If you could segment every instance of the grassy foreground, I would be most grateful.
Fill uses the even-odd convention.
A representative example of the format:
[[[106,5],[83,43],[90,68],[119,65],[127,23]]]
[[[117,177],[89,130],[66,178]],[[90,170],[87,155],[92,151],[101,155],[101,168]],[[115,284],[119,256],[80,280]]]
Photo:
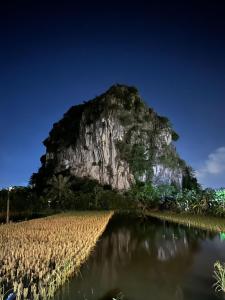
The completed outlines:
[[[218,232],[225,232],[225,220],[224,218],[220,218],[208,216],[199,215],[195,215],[184,213],[167,212],[155,211],[150,211],[145,214],[147,215],[158,218],[164,220],[181,224],[189,226],[191,226],[203,229]]]
[[[14,291],[17,295],[17,300],[22,299],[49,299],[53,296],[57,288],[63,284],[69,277],[78,271],[80,266],[88,256],[95,245],[98,239],[103,232],[107,224],[113,213],[111,212],[75,212],[77,213],[61,214],[45,218],[32,220],[23,222],[0,226],[0,299],[2,300],[5,294]]]

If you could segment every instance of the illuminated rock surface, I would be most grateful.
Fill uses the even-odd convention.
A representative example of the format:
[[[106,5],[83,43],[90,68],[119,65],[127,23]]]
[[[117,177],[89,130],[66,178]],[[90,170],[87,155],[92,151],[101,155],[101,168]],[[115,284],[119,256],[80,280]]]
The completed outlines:
[[[140,97],[136,88],[119,85],[114,85],[107,92],[94,99],[83,104],[71,107],[59,122],[55,123],[48,137],[44,142],[46,149],[46,154],[41,158],[42,164],[41,170],[50,174],[54,174],[65,171],[72,175],[83,178],[86,177],[97,180],[101,184],[107,184],[117,189],[122,190],[130,188],[131,184],[137,179],[144,181],[151,181],[155,184],[169,184],[174,183],[181,187],[183,169],[185,165],[184,161],[180,159],[172,142],[172,138],[175,134],[168,119],[160,116],[147,106]]]

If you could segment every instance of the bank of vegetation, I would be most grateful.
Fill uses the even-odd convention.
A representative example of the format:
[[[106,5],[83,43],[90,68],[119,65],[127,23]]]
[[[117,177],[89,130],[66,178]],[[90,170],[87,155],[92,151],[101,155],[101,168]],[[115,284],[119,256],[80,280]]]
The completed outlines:
[[[167,211],[147,211],[146,215],[170,222],[172,222],[180,224],[191,227],[194,227],[206,230],[214,231],[219,233],[224,232],[225,232],[225,219],[211,216],[191,214],[185,213],[179,213]]]
[[[73,210],[126,210],[141,211],[145,213],[149,211],[172,212],[171,216],[175,217],[176,213],[183,213],[198,216],[204,216],[225,217],[225,190],[202,189],[192,178],[183,185],[182,189],[174,185],[165,185],[154,186],[150,183],[137,182],[129,191],[121,192],[112,189],[109,185],[100,185],[97,181],[86,178],[69,177],[65,174],[59,174],[54,176],[47,182],[44,190],[39,187],[14,187],[10,192],[5,189],[0,191],[0,219],[4,220],[6,216],[7,204],[8,196],[10,199],[10,215],[11,219],[35,216],[41,216],[44,214]]]
[[[79,211],[84,210],[94,211],[89,216],[76,218],[72,216],[67,220],[62,217],[52,217],[0,226],[1,245],[5,246],[0,249],[1,275],[1,295],[12,289],[23,299],[32,294],[32,299],[47,299],[51,297],[56,289],[72,274],[78,269],[77,264],[70,261],[76,258],[81,263],[88,254],[106,225],[111,214],[96,215],[96,210],[122,210],[136,211],[162,219],[186,225],[219,232],[225,232],[225,190],[202,189],[192,177],[183,182],[182,190],[175,185],[164,185],[154,186],[150,183],[137,182],[130,190],[122,193],[114,190],[109,186],[102,186],[96,181],[85,178],[72,178],[63,173],[53,176],[47,183],[44,190],[38,190],[35,186],[23,187],[15,187],[10,192],[6,190],[0,191],[0,199],[2,220],[5,220],[6,206],[8,195],[10,199],[10,219],[14,220],[16,216],[20,219],[58,212],[77,210],[76,216],[80,215]],[[221,262],[215,263],[216,291],[223,290],[225,279],[225,268]],[[81,249],[80,256],[76,257],[77,251],[70,251],[69,249]],[[49,248],[50,254],[46,254],[45,248]],[[57,252],[52,251],[53,247]],[[68,229],[73,227],[73,231]],[[34,252],[36,248],[38,252]]]
[[[216,190],[210,189],[202,189],[195,178],[193,170],[180,158],[173,143],[167,144],[165,136],[171,136],[172,141],[177,141],[179,137],[168,118],[160,116],[145,104],[141,99],[136,88],[115,85],[106,93],[84,104],[72,107],[59,122],[54,124],[49,136],[44,142],[47,154],[42,156],[41,161],[42,165],[38,172],[32,175],[28,187],[14,187],[9,191],[5,189],[0,190],[0,222],[6,222],[7,202],[9,206],[9,220],[18,221],[66,211],[127,210],[140,212],[144,215],[150,215],[166,220],[217,231],[225,231],[225,223],[221,217],[225,217],[225,189]],[[124,139],[116,142],[116,146],[119,159],[128,163],[136,182],[128,191],[121,192],[112,189],[110,185],[100,185],[98,181],[87,178],[79,178],[71,175],[70,170],[66,169],[58,173],[57,160],[52,159],[63,149],[73,145],[79,139],[82,116],[85,116],[86,124],[92,124],[102,116],[107,119],[112,114],[123,127],[125,132]],[[171,185],[161,184],[153,184],[153,169],[157,164],[174,171],[179,171],[183,175],[181,186],[178,177]],[[17,229],[18,224],[12,224],[1,227],[0,234],[7,233],[11,241],[18,240],[11,228]],[[26,239],[22,239],[19,245],[30,240],[35,244],[35,237],[32,241],[32,236],[39,238],[35,229],[31,226],[34,230],[29,232],[29,238],[24,231]],[[21,223],[32,225],[36,222],[42,233],[42,220],[29,223]],[[12,270],[10,274],[9,287],[16,275]],[[107,165],[107,172],[113,176],[111,166]],[[49,218],[47,224],[50,228],[54,219]],[[100,167],[103,161],[93,162]],[[7,260],[0,261],[3,267]],[[23,293],[32,293],[30,288]],[[20,264],[16,266],[20,271]],[[32,282],[36,282],[36,276]],[[141,181],[145,177],[145,182]],[[37,287],[34,294],[36,295]],[[38,290],[42,289],[42,285]]]

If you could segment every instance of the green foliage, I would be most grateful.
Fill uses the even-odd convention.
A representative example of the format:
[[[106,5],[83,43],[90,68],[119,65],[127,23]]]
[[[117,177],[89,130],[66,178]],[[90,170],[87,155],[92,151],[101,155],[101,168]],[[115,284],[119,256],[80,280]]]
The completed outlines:
[[[136,205],[136,207],[141,207],[145,209],[154,208],[160,208],[164,203],[170,199],[170,205],[176,202],[174,199],[177,192],[177,190],[175,186],[171,185],[166,185],[154,186],[150,183],[141,183],[139,182],[138,184],[134,185],[130,191],[129,192],[131,196],[135,201]]]
[[[134,86],[130,86],[129,88],[128,86],[128,91],[133,94],[138,94],[138,89]]]
[[[20,216],[25,218],[26,217],[30,216],[33,212],[37,212],[41,207],[39,201],[36,194],[34,192],[31,187],[18,186],[14,186],[9,192],[7,189],[4,189],[0,190],[0,218],[4,218],[6,215],[6,209],[8,196],[9,196],[10,202],[10,217],[11,219],[15,219]]]
[[[117,142],[116,145],[119,151],[120,159],[127,161],[136,180],[139,180],[142,176],[149,182],[151,181],[153,173],[153,164],[158,148],[156,141],[161,129],[171,125],[168,119],[164,117],[160,117],[146,106],[137,94],[130,95],[129,89],[122,88],[119,86],[113,86],[113,94],[122,99],[123,107],[125,109],[118,110],[117,117],[125,128],[125,134],[124,139]],[[173,155],[171,158],[171,164],[175,162]],[[132,107],[126,107],[132,103]]]
[[[181,192],[179,192],[176,196],[176,202],[177,210],[182,212],[183,211],[187,212],[191,210],[192,204],[196,202],[197,200],[197,194],[195,190],[188,190],[186,189]]]
[[[151,155],[152,155],[151,150],[146,151],[145,146],[142,144],[138,144],[136,143],[132,144],[128,142],[121,141],[117,141],[116,145],[118,150],[119,150],[120,156],[121,159],[127,161],[136,180],[139,180],[140,177],[144,175],[146,176],[146,181],[151,181],[152,176],[153,172],[152,160]]]
[[[132,124],[132,117],[126,110],[125,112],[121,112],[119,113],[118,118],[123,126],[130,126],[128,125]]]
[[[33,173],[30,178],[29,183],[32,187],[32,188],[38,196],[40,196],[46,187],[48,182],[54,173],[54,168],[55,168],[53,159],[39,169],[37,173]]]
[[[172,139],[173,141],[177,141],[179,138],[179,136],[173,129],[172,134]]]
[[[2,212],[2,213],[6,211],[6,206],[8,194],[8,190],[4,189],[0,190],[0,212]]]
[[[170,197],[168,198],[173,198],[177,194],[178,190],[176,186],[167,184],[162,184],[164,185],[160,185],[155,189],[157,189],[161,199],[162,198],[164,199]]]
[[[115,96],[120,97],[122,98],[124,95],[131,94],[137,95],[138,93],[138,91],[136,87],[132,86],[128,86],[119,84],[114,84],[116,85],[111,86],[109,90],[108,89],[108,93]]]
[[[157,160],[162,164],[172,169],[183,168],[182,162],[177,153],[175,148],[171,145],[164,144],[161,150],[161,156],[157,158],[158,148],[158,139],[162,129],[167,127],[170,131],[172,126],[168,118],[159,116],[147,108],[144,103],[137,97],[134,101],[134,106],[132,111],[123,111],[119,112],[118,117],[125,128],[125,135],[123,140],[118,141],[116,145],[121,159],[127,161],[136,180],[139,180],[142,176],[149,182],[151,182],[153,174],[153,165]],[[174,139],[178,138],[178,135],[173,131],[172,131]]]
[[[176,194],[176,211],[183,212],[189,212],[193,214],[206,214],[210,212],[211,202],[212,204],[213,199],[210,195],[207,190],[205,191],[199,191],[193,190],[185,189]]]
[[[47,148],[48,152],[53,152],[57,150],[59,146],[63,145],[66,147],[74,143],[78,137],[80,128],[81,119],[84,109],[87,105],[78,105],[70,108],[69,110],[60,121],[54,124],[52,129],[49,134],[49,137],[43,142],[44,144]]]
[[[182,212],[186,212],[198,215],[208,215],[221,216],[225,216],[225,209],[224,204],[225,203],[216,201],[216,195],[215,191],[211,189],[199,190],[194,189],[192,190],[188,189],[184,189],[181,191],[176,192],[174,197],[175,199],[175,205],[173,205],[173,210],[175,211]]]
[[[215,199],[217,202],[221,202],[224,203],[225,201],[225,189],[221,188],[221,189],[215,191]]]
[[[51,158],[44,156],[41,159],[42,165],[37,174],[33,174],[31,179],[32,189],[41,201],[42,205],[50,203],[54,207],[58,207],[64,209],[97,209],[117,207],[135,207],[138,201],[144,202],[151,206],[159,206],[163,200],[170,197],[174,198],[176,188],[169,186],[163,186],[156,188],[151,185],[154,164],[161,163],[167,167],[174,168],[183,168],[182,162],[176,152],[176,149],[171,146],[164,145],[160,142],[162,129],[166,132],[171,132],[173,140],[177,140],[179,136],[176,132],[172,130],[172,126],[168,118],[162,116],[158,116],[152,109],[149,109],[139,96],[136,88],[117,84],[111,87],[108,91],[92,100],[71,108],[60,121],[54,124],[49,136],[44,142],[47,149],[47,153],[51,153]],[[71,146],[76,146],[77,139],[82,135],[81,121],[89,125],[102,118],[106,118],[112,115],[123,125],[125,133],[124,139],[117,141],[116,146],[118,150],[118,158],[127,162],[137,182],[137,186],[133,187],[132,191],[122,194],[100,185],[95,181],[88,178],[79,179],[74,177],[67,171],[54,177],[57,160],[55,153],[62,148]],[[183,188],[193,190],[197,185],[192,174],[187,172],[183,182]],[[97,165],[101,166],[102,161],[95,161],[92,166]],[[110,164],[107,168],[107,172],[112,175],[112,170]],[[142,185],[138,183],[141,179],[147,183]],[[159,147],[162,155],[158,157],[159,151]],[[88,134],[93,134],[91,129]]]
[[[33,196],[30,188],[28,187],[23,187],[17,186],[19,187],[14,187],[10,192],[10,204],[11,210],[24,211],[33,209],[32,208],[34,203],[33,202]]]
[[[170,121],[167,117],[163,116],[157,116],[158,119],[160,124],[162,125],[162,127],[172,128],[171,122]]]
[[[154,206],[154,204],[157,204],[159,199],[158,198],[157,190],[150,184],[145,183],[145,184],[140,183],[135,185],[134,185],[130,191],[129,191],[131,195],[137,203],[139,201],[143,203],[143,201],[146,205],[150,206]]]
[[[201,199],[201,200],[197,202],[192,205],[191,210],[192,212],[198,215],[203,214],[205,214],[206,213],[208,208],[208,204],[206,200],[207,199],[202,198],[204,199]]]
[[[72,197],[72,193],[70,179],[69,177],[65,177],[61,174],[57,175],[59,176],[54,176],[49,180],[48,185],[46,192],[47,199],[49,200],[50,207],[55,208],[61,208],[63,209],[68,208],[70,199]]]
[[[65,178],[62,179],[60,175],[51,180],[43,198],[50,202],[50,206],[54,208],[61,209],[91,210],[114,209],[128,209],[132,207],[134,202],[132,199],[123,194],[111,189],[112,188],[108,185],[101,186],[98,181],[85,178],[72,177],[69,182],[69,186],[62,184],[65,180]],[[59,188],[61,185],[61,196],[59,196]],[[66,181],[67,183],[67,176]]]
[[[113,85],[111,88],[110,86],[109,93],[110,94],[115,97],[119,98],[123,98],[125,93],[126,89],[124,89],[124,86],[119,84],[115,84],[117,85]]]
[[[200,191],[195,190],[185,189],[181,190],[173,185],[167,185],[153,186],[149,183],[142,183],[138,182],[129,192],[132,199],[133,198],[137,208],[140,205],[146,209],[153,208],[171,210],[177,212],[185,212],[198,215],[204,215],[225,216],[225,203],[216,201],[216,193],[213,189],[198,190]]]
[[[57,164],[57,155],[54,154],[60,149],[71,146],[76,146],[77,140],[82,133],[81,123],[85,122],[88,126],[103,117],[106,118],[112,115],[117,118],[124,127],[125,131],[124,141],[118,141],[116,145],[118,147],[120,159],[127,161],[136,180],[143,178],[151,183],[153,172],[153,164],[155,161],[158,149],[157,140],[160,136],[161,130],[167,128],[171,131],[172,129],[171,124],[168,118],[162,116],[158,116],[151,108],[150,110],[138,94],[138,90],[134,87],[117,84],[111,87],[107,92],[83,104],[71,107],[61,120],[53,125],[53,127],[44,143],[47,149],[47,153],[51,154],[51,158],[44,156],[41,159],[42,165],[37,174],[32,175],[31,182],[33,187],[37,195],[41,196],[44,189],[46,189],[46,184],[55,173],[55,167]],[[166,152],[160,159],[169,166],[177,167],[179,163],[174,151],[171,151],[167,156]],[[101,166],[101,161],[92,164]],[[111,174],[110,165],[107,171]],[[173,132],[174,137],[178,135]],[[85,147],[86,151],[89,148]]]
[[[183,174],[184,173],[183,177],[182,186],[183,189],[187,189],[192,190],[201,191],[201,187],[198,182],[194,174],[194,173],[193,169],[189,166],[185,166]]]
[[[157,157],[157,161],[164,166],[173,170],[181,170],[183,174],[183,170],[185,170],[186,166],[186,165],[185,161],[181,159],[176,151],[176,149],[174,145],[170,144],[171,145],[164,144],[161,150],[161,152],[160,156]]]
[[[143,175],[148,167],[147,160],[147,159],[144,146],[139,144],[133,144],[131,150],[129,160],[129,164],[131,168],[132,172],[136,178]]]
[[[177,169],[181,168],[180,163],[180,159],[176,152],[176,150],[170,145],[164,145],[162,152],[158,159],[159,162],[166,167],[173,169]]]
[[[120,155],[120,159],[127,161],[129,161],[130,160],[132,147],[129,143],[119,140],[116,142],[116,146],[118,150]]]
[[[225,204],[224,189],[215,190],[215,191],[211,189],[207,189],[209,194],[210,199],[212,199],[212,201],[210,203],[210,210],[212,214],[217,216],[224,217],[225,215]]]

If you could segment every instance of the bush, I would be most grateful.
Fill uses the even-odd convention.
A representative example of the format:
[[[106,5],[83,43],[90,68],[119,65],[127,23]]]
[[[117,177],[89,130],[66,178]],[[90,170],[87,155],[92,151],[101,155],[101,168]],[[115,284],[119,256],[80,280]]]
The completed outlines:
[[[177,141],[179,139],[179,135],[174,131],[172,131],[172,139],[173,141]]]

